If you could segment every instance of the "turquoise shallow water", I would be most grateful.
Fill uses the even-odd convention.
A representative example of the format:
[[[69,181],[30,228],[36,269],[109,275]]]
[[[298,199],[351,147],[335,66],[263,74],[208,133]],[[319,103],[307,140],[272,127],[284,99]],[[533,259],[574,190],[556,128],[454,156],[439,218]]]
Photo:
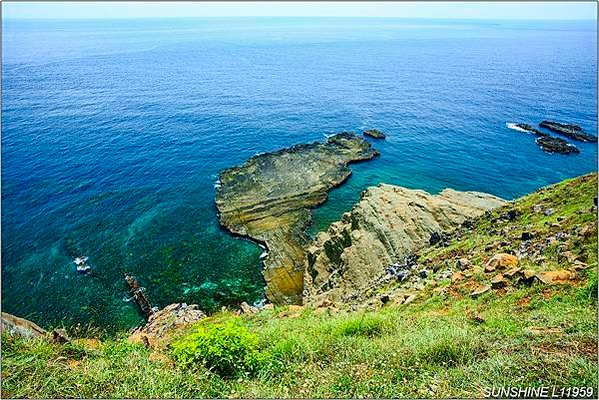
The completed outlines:
[[[531,136],[506,128],[508,122],[537,123],[545,118],[578,124],[591,133],[597,133],[596,31],[594,22],[408,21],[389,19],[225,19],[82,21],[5,21],[3,26],[2,185],[2,309],[45,324],[91,323],[111,329],[129,327],[141,321],[134,304],[128,301],[122,273],[133,273],[147,289],[151,301],[159,307],[175,301],[197,302],[209,310],[244,300],[257,301],[262,294],[258,245],[232,237],[219,227],[213,199],[217,171],[241,163],[254,154],[304,142],[324,139],[324,134],[375,127],[389,133],[386,141],[372,141],[382,157],[355,165],[349,182],[331,192],[330,201],[316,211],[312,233],[325,228],[351,207],[364,189],[382,181],[437,192],[446,187],[487,192],[510,199],[563,179],[596,170],[597,145],[577,143],[582,154],[568,156],[544,154]],[[93,276],[79,276],[63,243],[70,238],[94,266]]]

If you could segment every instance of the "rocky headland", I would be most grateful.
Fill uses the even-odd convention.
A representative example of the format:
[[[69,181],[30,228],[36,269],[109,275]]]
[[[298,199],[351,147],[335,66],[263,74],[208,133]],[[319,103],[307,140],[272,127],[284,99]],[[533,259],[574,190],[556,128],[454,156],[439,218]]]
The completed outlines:
[[[345,181],[351,173],[348,163],[372,159],[379,154],[368,142],[351,133],[342,133],[330,137],[323,143],[302,144],[278,151],[254,156],[241,166],[231,168],[221,172],[215,198],[221,225],[236,235],[247,237],[266,247],[269,252],[264,260],[264,277],[267,285],[265,294],[269,300],[276,304],[301,303],[304,278],[304,262],[309,236],[304,232],[312,217],[310,210],[325,201],[329,190]]]
[[[580,126],[571,124],[564,124],[545,120],[539,123],[539,126],[554,132],[561,134],[570,138],[576,140],[584,142],[597,142],[597,137],[586,133],[583,130]]]
[[[381,184],[364,191],[360,200],[340,221],[332,224],[328,230],[317,235],[307,252],[304,298],[305,304],[317,304],[325,300],[337,303],[346,303],[350,298],[372,286],[375,281],[389,269],[397,269],[406,257],[425,246],[442,241],[447,232],[487,211],[503,205],[505,201],[495,196],[476,192],[463,192],[447,189],[435,196],[421,190],[413,190],[391,185]]]

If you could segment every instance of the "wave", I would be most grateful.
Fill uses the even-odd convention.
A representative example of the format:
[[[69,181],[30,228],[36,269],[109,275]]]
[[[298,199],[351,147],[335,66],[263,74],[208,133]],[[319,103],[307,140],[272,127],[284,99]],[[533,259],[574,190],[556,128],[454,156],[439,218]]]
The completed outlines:
[[[506,122],[506,126],[510,129],[516,130],[522,132],[530,133],[529,131],[520,127],[519,127],[517,123],[512,123],[508,122],[507,124]]]

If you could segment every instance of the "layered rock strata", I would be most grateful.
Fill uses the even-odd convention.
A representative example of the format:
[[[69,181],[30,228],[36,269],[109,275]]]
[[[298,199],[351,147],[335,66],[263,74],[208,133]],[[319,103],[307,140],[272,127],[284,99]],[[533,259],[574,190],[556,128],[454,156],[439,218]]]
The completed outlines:
[[[432,238],[492,209],[503,205],[506,201],[494,196],[476,192],[461,192],[450,189],[446,189],[436,196],[420,190],[412,190],[392,185],[382,184],[370,188],[363,193],[361,199],[350,212],[344,214],[341,220],[332,224],[328,231],[320,233],[308,248],[305,268],[304,297],[304,304],[314,304],[325,300],[339,302],[369,288],[387,269],[404,261],[408,255],[429,244]]]
[[[253,157],[241,166],[228,169],[221,172],[215,198],[221,225],[235,234],[250,238],[268,249],[268,254],[265,258],[263,274],[267,285],[266,295],[270,301],[280,304],[301,302],[304,278],[305,249],[310,240],[304,230],[311,220],[311,209],[324,202],[330,189],[339,185],[351,175],[349,163],[374,158],[378,153],[368,142],[351,133],[341,133],[328,138],[326,142],[298,145],[282,150]]]

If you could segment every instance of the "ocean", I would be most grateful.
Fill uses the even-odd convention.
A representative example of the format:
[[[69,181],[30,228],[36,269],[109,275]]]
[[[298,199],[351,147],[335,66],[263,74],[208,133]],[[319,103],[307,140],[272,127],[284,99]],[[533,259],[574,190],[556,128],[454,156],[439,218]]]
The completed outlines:
[[[87,324],[111,331],[129,328],[143,321],[123,279],[125,272],[139,279],[153,305],[160,307],[173,302],[197,303],[206,310],[261,300],[262,290],[260,247],[246,240],[235,238],[219,227],[214,201],[214,187],[219,170],[240,164],[255,154],[305,142],[324,140],[326,134],[376,128],[388,133],[386,141],[371,140],[382,156],[353,166],[353,175],[344,185],[331,191],[329,201],[315,211],[311,234],[325,229],[353,206],[365,188],[383,182],[438,192],[446,187],[487,192],[511,200],[545,185],[597,170],[597,144],[577,143],[580,155],[544,154],[530,135],[507,128],[509,122],[536,123],[546,119],[577,124],[597,135],[597,46],[595,21],[536,21],[410,20],[375,18],[208,18],[202,19],[82,20],[47,21],[3,20],[2,101],[2,309],[46,326]],[[65,244],[72,243],[78,253],[89,257],[93,274],[80,275]]]

